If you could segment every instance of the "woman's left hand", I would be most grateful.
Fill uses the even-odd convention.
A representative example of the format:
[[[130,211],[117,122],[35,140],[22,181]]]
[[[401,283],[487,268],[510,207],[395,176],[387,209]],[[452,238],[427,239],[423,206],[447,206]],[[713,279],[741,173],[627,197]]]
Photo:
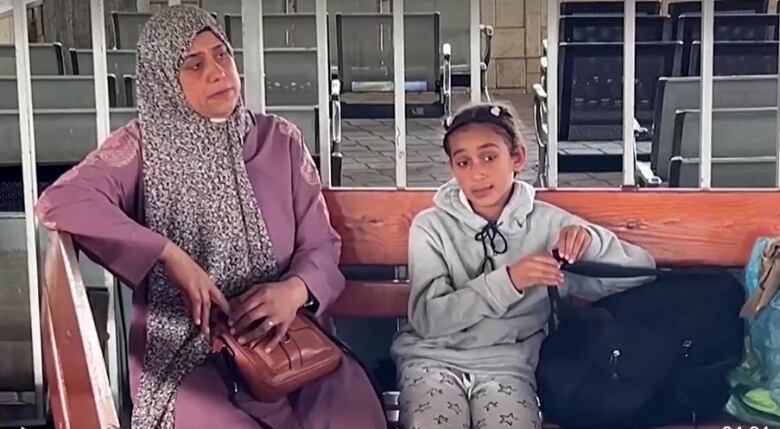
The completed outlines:
[[[299,277],[292,277],[286,281],[255,285],[239,296],[230,301],[233,314],[231,329],[231,333],[238,336],[239,344],[253,344],[265,336],[270,330],[275,329],[275,335],[268,345],[266,351],[272,350],[284,337],[296,316],[298,309],[305,304],[308,294],[305,283]]]
[[[591,233],[588,229],[580,225],[570,225],[563,228],[560,232],[556,246],[559,251],[560,256],[570,263],[580,260],[590,245],[592,241]]]

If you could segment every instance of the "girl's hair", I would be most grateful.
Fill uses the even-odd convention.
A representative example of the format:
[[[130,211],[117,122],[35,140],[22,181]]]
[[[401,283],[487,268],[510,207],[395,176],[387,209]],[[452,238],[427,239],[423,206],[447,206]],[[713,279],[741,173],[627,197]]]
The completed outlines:
[[[464,106],[454,116],[445,120],[445,128],[446,132],[444,136],[443,145],[445,151],[450,157],[450,139],[457,131],[473,124],[483,124],[494,127],[503,137],[509,148],[510,153],[514,154],[522,143],[519,130],[518,129],[515,110],[512,106],[499,103],[475,103]]]

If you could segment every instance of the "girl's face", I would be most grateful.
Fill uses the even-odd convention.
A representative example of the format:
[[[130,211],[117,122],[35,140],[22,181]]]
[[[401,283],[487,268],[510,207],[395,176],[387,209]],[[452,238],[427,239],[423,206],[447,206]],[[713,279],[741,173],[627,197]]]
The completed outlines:
[[[465,126],[449,137],[450,159],[450,167],[453,175],[471,204],[474,211],[489,220],[497,220],[510,196],[515,174],[522,170],[526,157],[526,148],[520,143],[513,154],[504,135],[490,125],[480,123]]]

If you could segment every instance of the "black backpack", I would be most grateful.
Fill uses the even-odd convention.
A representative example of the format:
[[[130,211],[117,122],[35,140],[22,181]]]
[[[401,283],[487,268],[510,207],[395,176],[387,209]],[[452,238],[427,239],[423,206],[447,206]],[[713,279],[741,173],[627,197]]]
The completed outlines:
[[[729,394],[728,373],[742,362],[744,334],[742,321],[738,315],[745,298],[740,283],[729,271],[718,269],[691,269],[657,270],[619,267],[600,263],[578,262],[562,268],[566,271],[592,277],[634,277],[655,275],[655,281],[604,298],[586,307],[573,309],[560,300],[554,287],[549,288],[553,312],[550,323],[550,333],[543,343],[536,375],[542,411],[546,421],[556,422],[565,428],[638,429],[676,423],[698,423],[721,415]]]

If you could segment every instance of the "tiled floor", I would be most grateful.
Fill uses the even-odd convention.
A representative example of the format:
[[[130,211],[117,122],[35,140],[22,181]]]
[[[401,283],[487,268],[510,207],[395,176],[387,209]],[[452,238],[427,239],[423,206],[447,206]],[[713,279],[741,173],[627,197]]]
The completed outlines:
[[[341,148],[343,156],[342,186],[353,187],[395,186],[396,169],[395,165],[394,124],[392,119],[382,120],[344,120],[342,124],[343,138]],[[444,131],[440,119],[408,119],[407,124],[407,187],[437,187],[450,178],[446,157],[441,147]],[[519,178],[533,183],[536,179],[537,150],[532,112],[533,97],[526,95],[496,96],[498,100],[511,103],[519,113],[521,132],[526,142],[528,153],[526,165]],[[611,173],[566,173],[559,176],[559,187],[616,187],[621,184],[621,172]],[[612,143],[598,143],[597,147],[583,144],[565,149],[572,153],[583,152],[622,153],[622,146]],[[649,148],[639,147],[641,151]]]

